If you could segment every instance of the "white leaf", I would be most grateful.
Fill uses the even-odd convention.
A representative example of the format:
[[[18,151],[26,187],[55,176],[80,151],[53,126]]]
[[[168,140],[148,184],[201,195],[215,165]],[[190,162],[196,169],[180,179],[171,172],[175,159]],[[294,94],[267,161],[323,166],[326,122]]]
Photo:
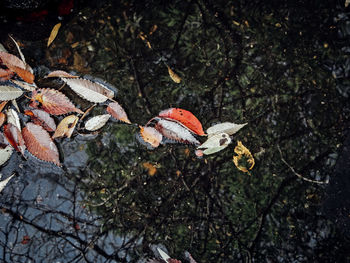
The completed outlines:
[[[90,118],[85,124],[85,129],[90,131],[94,131],[99,129],[103,127],[107,122],[109,119],[111,115],[107,114],[103,114],[105,115],[100,115]]]
[[[165,262],[167,262],[170,257],[168,254],[158,247],[157,248],[157,249],[160,255]]]
[[[227,133],[218,133],[220,134],[215,134],[208,138],[203,144],[196,148],[201,149],[205,149],[202,153],[207,155],[215,153],[222,150],[228,146],[231,142],[231,139]]]
[[[109,89],[103,85],[99,84],[100,83],[93,82],[87,79],[77,78],[61,78],[64,82],[68,84],[71,88],[74,91],[81,97],[91,102],[97,103],[101,103],[114,96],[114,92]]]
[[[30,91],[34,91],[37,87],[35,83],[31,84],[23,81],[17,80],[13,80],[13,79],[10,81],[17,85],[26,90]]]
[[[12,178],[15,174],[12,174],[11,176],[2,181],[0,181],[0,192],[4,189],[7,184]]]
[[[6,101],[18,98],[19,97],[23,94],[23,91],[19,89],[12,86],[2,85],[0,85],[0,101]]]
[[[13,147],[11,145],[7,145],[4,149],[0,149],[0,166],[4,164],[11,156],[13,151]]]
[[[223,122],[225,123],[221,123],[214,125],[207,129],[207,133],[209,137],[210,137],[215,134],[222,133],[226,133],[229,135],[233,135],[246,125],[247,125],[247,123],[241,124],[237,124],[229,122]]]
[[[10,123],[15,126],[20,130],[21,130],[21,127],[19,118],[18,114],[15,110],[11,109],[7,109],[9,110],[6,110],[7,120],[8,123]]]

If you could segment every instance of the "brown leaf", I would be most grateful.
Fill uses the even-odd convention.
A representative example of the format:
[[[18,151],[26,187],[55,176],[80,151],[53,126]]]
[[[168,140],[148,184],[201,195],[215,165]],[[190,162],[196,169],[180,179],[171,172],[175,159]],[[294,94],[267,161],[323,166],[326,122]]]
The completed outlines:
[[[116,119],[124,122],[127,123],[131,124],[130,120],[128,118],[126,113],[122,107],[121,107],[119,103],[115,102],[111,103],[110,102],[107,108],[107,111],[112,117]]]
[[[62,70],[55,70],[57,71],[53,71],[49,73],[46,77],[47,78],[53,77],[68,78],[79,78],[79,76],[75,76],[68,73]]]
[[[2,126],[5,121],[6,117],[6,115],[2,112],[0,112],[0,128]]]
[[[180,83],[181,82],[181,78],[168,66],[167,65],[169,75],[172,80],[176,83]]]
[[[46,112],[42,110],[36,109],[32,109],[34,110],[26,110],[25,109],[24,114],[30,116],[33,123],[41,126],[46,130],[49,132],[52,132],[56,130],[56,125],[53,118]]]
[[[84,113],[80,109],[76,108],[72,102],[62,93],[53,89],[46,88],[42,89],[39,89],[32,92],[31,102],[30,106],[38,109],[39,103],[40,103],[43,110],[51,114],[56,115],[60,115],[65,114],[71,112],[76,112],[80,114]]]
[[[5,65],[11,70],[16,73],[19,77],[23,79],[24,81],[29,83],[32,84],[34,83],[34,76],[31,72],[26,69],[24,69],[20,67],[10,64]]]
[[[59,155],[58,149],[50,137],[47,131],[46,131],[40,126],[30,122],[22,129],[22,134],[26,145],[29,152],[33,155],[39,159],[43,161],[51,162],[59,166],[60,166]]]
[[[155,148],[159,146],[159,145],[162,140],[162,134],[158,132],[155,128],[151,127],[144,127],[140,126],[140,134],[143,140],[148,143],[153,147]]]
[[[10,71],[12,70],[0,68],[0,81],[5,81],[11,79],[11,78],[14,74],[14,72]]]
[[[72,115],[65,117],[58,125],[56,131],[52,137],[53,139],[56,138],[65,136],[69,138],[70,138],[72,134],[79,119],[78,117],[74,115]]]
[[[47,43],[47,47],[49,47],[52,42],[53,42],[56,37],[61,26],[61,23],[57,23],[53,28],[51,32]]]
[[[26,147],[20,130],[14,125],[10,123],[9,123],[5,125],[4,126],[4,134],[7,140],[11,145],[14,148],[19,152],[20,152],[23,154]]]
[[[18,67],[25,70],[26,69],[26,65],[21,59],[16,56],[6,52],[2,51],[0,51],[0,59],[4,65],[8,67],[8,65],[12,65],[13,66]]]

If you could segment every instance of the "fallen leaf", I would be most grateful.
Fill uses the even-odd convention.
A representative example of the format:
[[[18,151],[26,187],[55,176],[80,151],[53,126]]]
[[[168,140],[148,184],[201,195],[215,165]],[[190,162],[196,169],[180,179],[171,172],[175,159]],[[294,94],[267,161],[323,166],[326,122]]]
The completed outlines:
[[[21,59],[16,56],[9,53],[8,52],[0,51],[0,59],[3,64],[8,67],[8,65],[12,65],[13,66],[18,67],[25,70],[26,68],[26,64]]]
[[[6,105],[8,101],[4,101],[0,103],[0,111],[1,113],[3,109]]]
[[[32,92],[31,102],[30,106],[34,108],[38,108],[40,103],[42,109],[47,112],[54,115],[60,115],[65,114],[71,112],[76,112],[80,114],[84,114],[81,110],[75,107],[73,103],[62,93],[56,90],[47,88],[39,89]]]
[[[21,50],[18,44],[15,40],[16,39],[12,38],[9,34],[9,36],[16,46],[17,49],[20,55],[22,61],[26,64],[25,58],[22,52],[21,51]]]
[[[87,79],[77,78],[62,78],[63,81],[69,85],[72,90],[76,92],[79,96],[91,102],[97,103],[101,103],[106,101],[106,100],[110,98],[110,99],[114,97],[114,92],[103,85],[99,83],[93,82]]]
[[[180,83],[181,82],[181,78],[168,66],[167,65],[169,75],[172,80],[176,83]]]
[[[0,101],[6,101],[18,98],[19,97],[23,94],[23,91],[19,89],[12,86],[2,85],[0,85]]]
[[[53,42],[56,37],[61,26],[61,23],[57,23],[53,28],[51,32],[47,43],[47,47],[49,47],[52,42]]]
[[[215,134],[221,133],[225,133],[229,135],[233,135],[246,125],[247,125],[247,123],[241,124],[237,124],[229,122],[223,122],[225,123],[221,123],[214,125],[207,129],[207,133],[209,137]]]
[[[350,2],[350,0],[345,0],[345,8],[347,8],[349,6]]]
[[[25,142],[20,130],[15,126],[10,123],[4,125],[4,134],[7,140],[15,150],[23,154],[24,154],[25,146]]]
[[[0,112],[0,127],[3,125],[6,119],[6,115],[2,112]]]
[[[42,110],[38,109],[33,109],[31,110],[26,110],[25,109],[24,114],[30,116],[33,123],[41,126],[46,130],[49,132],[52,132],[56,130],[56,125],[53,118],[50,115],[50,114]]]
[[[30,242],[30,237],[28,235],[24,235],[26,236],[23,236],[21,243],[21,244],[25,245],[28,244],[29,240]]]
[[[166,118],[178,121],[179,122],[194,133],[201,136],[205,135],[201,124],[199,120],[190,112],[186,110],[178,108],[170,108],[160,112],[158,115],[160,117]]]
[[[20,67],[10,64],[5,65],[11,70],[16,73],[19,77],[23,79],[24,81],[29,83],[32,84],[34,83],[34,77],[33,73],[32,73],[26,69],[24,69]]]
[[[148,175],[152,176],[157,172],[157,168],[154,166],[156,165],[154,165],[149,162],[144,162],[143,165],[144,168],[148,171]]]
[[[0,68],[0,81],[5,81],[11,79],[14,74],[14,72],[8,69],[6,69]]]
[[[122,121],[126,123],[131,124],[130,120],[128,118],[126,113],[122,107],[121,107],[119,103],[115,102],[111,103],[109,103],[107,108],[107,112],[114,118],[118,120]]]
[[[105,115],[101,115],[95,116],[89,119],[85,124],[85,129],[91,131],[95,131],[103,127],[108,121],[111,115],[109,114],[103,114]]]
[[[14,176],[16,174],[12,174],[12,175],[5,179],[6,180],[0,181],[0,192],[2,192],[2,191],[8,183]]]
[[[34,84],[36,83],[31,84],[23,81],[17,80],[12,79],[11,82],[26,90],[31,91],[33,91],[38,87]]]
[[[43,161],[50,162],[60,166],[59,155],[58,149],[50,137],[47,131],[40,126],[30,122],[22,129],[22,134],[27,148],[30,153],[34,156]]]
[[[255,161],[250,151],[243,145],[241,141],[239,141],[238,140],[237,145],[234,150],[235,153],[239,155],[235,156],[233,156],[233,161],[236,167],[240,170],[244,172],[248,172],[248,170],[250,170],[254,167]],[[245,165],[247,164],[250,166],[249,167]]]
[[[210,137],[201,145],[196,148],[201,149],[206,149],[204,150],[203,150],[203,154],[205,154],[207,155],[215,153],[224,149],[231,143],[231,139],[228,134],[224,133],[219,133]]]
[[[163,137],[161,133],[158,132],[155,128],[151,127],[147,127],[139,126],[140,128],[140,133],[141,137],[145,142],[150,144],[152,147],[157,148],[162,140]]]
[[[10,108],[11,109],[9,109],[5,111],[6,113],[7,119],[7,123],[11,124],[15,126],[20,130],[21,130],[20,120],[18,115],[17,111],[14,110]]]
[[[79,76],[71,75],[71,74],[66,72],[62,70],[58,70],[50,72],[47,76],[44,77],[47,78],[54,77],[67,78],[79,78]]]
[[[55,138],[66,136],[68,138],[70,138],[72,134],[79,119],[77,116],[73,115],[70,115],[61,120],[61,121],[58,125],[56,130],[53,136],[52,135],[53,140]]]
[[[13,147],[10,145],[8,145],[4,148],[0,148],[0,166],[4,164],[11,156],[13,152]]]

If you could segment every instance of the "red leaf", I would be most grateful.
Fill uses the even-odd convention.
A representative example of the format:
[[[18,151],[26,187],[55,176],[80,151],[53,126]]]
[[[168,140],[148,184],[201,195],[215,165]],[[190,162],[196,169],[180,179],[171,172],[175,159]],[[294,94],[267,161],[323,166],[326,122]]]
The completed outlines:
[[[65,114],[71,112],[76,112],[81,114],[83,113],[80,109],[76,108],[72,102],[62,93],[53,89],[46,88],[42,89],[39,89],[32,92],[31,102],[30,106],[36,108],[38,107],[40,102],[42,104],[41,108],[45,111],[51,114],[56,115],[60,115]]]
[[[176,120],[196,134],[199,135],[205,135],[201,124],[199,120],[190,112],[186,110],[178,108],[170,108],[165,110],[164,110],[159,113],[159,117],[167,118],[169,119]]]
[[[31,119],[33,123],[41,126],[46,130],[49,132],[52,132],[56,130],[56,125],[53,118],[46,112],[42,110],[36,109],[32,109],[34,110],[25,110],[24,113],[25,114],[31,117]]]
[[[115,102],[111,103],[110,102],[107,108],[107,112],[114,118],[130,124],[131,123],[127,116],[126,112],[124,110],[120,105],[119,103]]]
[[[40,126],[30,122],[22,129],[22,134],[26,145],[29,152],[33,155],[39,159],[43,161],[51,162],[59,166],[60,166],[59,155],[58,149],[50,137],[47,131],[46,131]]]
[[[14,125],[10,123],[9,123],[5,125],[4,126],[4,134],[9,143],[19,152],[24,153],[25,147],[24,141],[20,130]]]
[[[25,245],[26,244],[30,241],[30,237],[26,235],[24,236],[23,237],[21,243],[21,244]]]

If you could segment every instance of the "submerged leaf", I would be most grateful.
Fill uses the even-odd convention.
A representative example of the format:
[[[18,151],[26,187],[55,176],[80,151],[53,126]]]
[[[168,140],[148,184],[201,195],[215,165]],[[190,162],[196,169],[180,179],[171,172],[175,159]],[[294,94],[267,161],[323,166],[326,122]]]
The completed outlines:
[[[47,131],[46,131],[40,126],[33,123],[29,122],[22,130],[23,137],[28,150],[34,156],[43,161],[51,162],[59,166],[60,166],[59,155],[58,149],[50,137]]]
[[[239,156],[233,156],[233,161],[236,167],[240,170],[244,172],[248,172],[248,170],[250,170],[254,167],[255,161],[250,151],[243,145],[241,141],[238,141],[234,151]],[[249,167],[245,165],[243,158],[247,159],[246,160],[246,162],[249,166]],[[244,164],[241,163],[244,162]]]
[[[111,103],[109,103],[107,108],[107,112],[114,118],[118,120],[122,121],[126,123],[131,124],[130,120],[129,120],[125,111],[120,105],[119,103],[115,102]]]
[[[202,125],[198,119],[190,112],[186,110],[178,108],[171,108],[164,110],[159,113],[159,117],[167,118],[178,121],[179,122],[187,128],[189,129],[196,134],[201,136],[205,134],[203,130]]]
[[[181,78],[168,66],[167,65],[169,75],[172,80],[176,83],[180,83],[181,82]]]
[[[231,143],[231,139],[228,134],[224,133],[218,133],[220,134],[216,134],[208,138],[203,144],[196,148],[201,149],[206,149],[204,150],[203,150],[203,154],[205,154],[207,155],[215,153],[224,149]]]
[[[85,129],[91,131],[95,131],[101,128],[106,124],[109,119],[111,115],[107,114],[103,114],[105,115],[101,115],[95,116],[89,119],[85,124]]]
[[[2,191],[10,180],[14,177],[15,174],[12,174],[12,175],[5,179],[6,180],[0,181],[0,192],[2,192]]]
[[[56,138],[65,136],[68,138],[70,138],[72,134],[79,119],[78,117],[74,115],[72,115],[65,117],[58,125],[56,131],[52,137],[53,139]]]
[[[23,94],[23,91],[19,89],[12,86],[10,86],[0,85],[0,101],[6,101],[18,98],[19,97]]]
[[[60,115],[65,114],[71,112],[76,112],[80,114],[84,113],[80,109],[76,108],[72,102],[62,93],[53,89],[46,88],[42,89],[39,89],[32,92],[31,102],[30,106],[36,108],[39,106],[39,102],[42,106],[40,107],[47,112],[54,115]]]
[[[151,127],[144,127],[140,126],[140,134],[142,138],[145,142],[150,144],[151,146],[155,148],[158,147],[163,138],[161,133],[158,132],[155,128]]]
[[[52,132],[56,130],[56,125],[53,118],[50,115],[50,114],[42,110],[36,109],[32,109],[34,110],[26,110],[25,109],[24,114],[30,116],[33,123],[41,126],[46,130],[50,132]]]
[[[56,37],[61,26],[61,23],[57,23],[53,28],[51,32],[47,43],[47,47],[49,47],[52,42],[53,42]]]
[[[75,76],[62,70],[55,70],[57,71],[53,71],[49,73],[46,77],[47,78],[53,77],[68,78],[79,78],[79,76]]]
[[[233,135],[246,125],[247,125],[247,123],[241,124],[237,124],[229,122],[223,122],[225,123],[221,123],[214,125],[207,129],[207,133],[209,137],[215,134],[222,133],[226,133],[229,135]]]

